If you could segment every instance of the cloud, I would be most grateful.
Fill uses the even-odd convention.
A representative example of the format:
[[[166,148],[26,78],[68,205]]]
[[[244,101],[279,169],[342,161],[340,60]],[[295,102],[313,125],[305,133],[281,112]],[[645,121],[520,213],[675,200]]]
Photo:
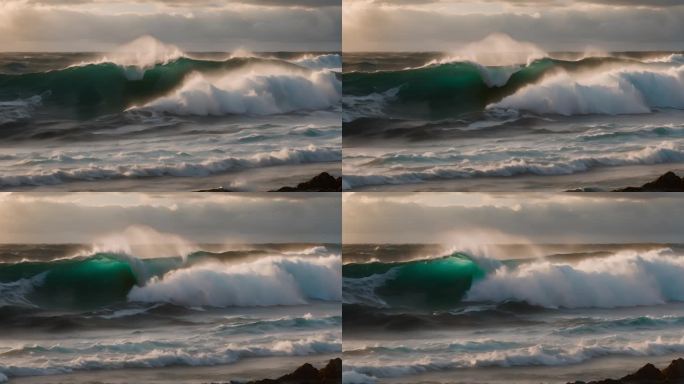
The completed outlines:
[[[171,6],[189,6],[197,8],[206,7],[223,7],[232,5],[247,4],[274,7],[302,7],[313,8],[335,6],[341,6],[341,0],[152,0],[147,3]],[[26,3],[31,4],[54,5],[62,6],[67,5],[81,4],[124,3],[140,3],[140,1],[130,0],[26,0]]]
[[[661,195],[623,198],[617,195],[583,197],[566,195],[554,195],[512,194],[507,195],[473,194],[425,194],[379,199],[370,194],[358,193],[345,199],[343,218],[343,242],[380,243],[448,243],[469,238],[475,233],[495,233],[517,239],[525,239],[533,243],[627,243],[650,242],[679,242],[684,228],[684,211],[679,198]]]
[[[484,2],[469,2],[470,7],[458,7],[449,2],[417,7],[386,7],[371,3],[353,1],[344,7],[343,42],[345,51],[370,51],[377,50],[400,51],[444,51],[455,50],[469,42],[480,40],[492,33],[505,33],[518,40],[534,42],[548,51],[583,50],[588,47],[606,50],[675,50],[684,49],[684,42],[678,37],[684,35],[684,6],[679,6],[669,1],[634,1],[624,0],[617,2],[590,0],[593,5],[588,2],[552,2],[553,6],[544,3],[496,1],[491,6],[475,7],[471,4],[488,4]],[[600,3],[606,5],[631,4],[636,6],[595,6]],[[524,4],[528,7],[509,7]]]
[[[67,7],[46,7],[13,2],[0,6],[0,49],[7,51],[107,51],[143,35],[152,35],[162,41],[176,45],[187,51],[229,51],[241,48],[257,51],[285,51],[340,50],[341,18],[339,7],[330,6],[310,8],[292,7],[256,7],[243,5],[225,6],[218,8],[194,6],[177,10],[169,9],[146,8],[147,3],[132,7],[107,3],[100,9],[91,2]],[[307,1],[291,1],[288,5],[303,4]]]
[[[579,0],[579,2],[585,3],[589,3],[605,5],[612,6],[622,6],[645,7],[664,7],[681,6],[682,4],[681,0]]]
[[[85,194],[18,194],[0,197],[0,243],[87,243],[104,234],[123,231],[127,227],[135,225],[151,227],[158,231],[175,234],[194,242],[340,242],[340,195],[326,193],[323,197],[316,194],[251,194],[233,193],[228,196],[213,196],[209,194],[139,194],[135,193],[115,194],[101,193]]]

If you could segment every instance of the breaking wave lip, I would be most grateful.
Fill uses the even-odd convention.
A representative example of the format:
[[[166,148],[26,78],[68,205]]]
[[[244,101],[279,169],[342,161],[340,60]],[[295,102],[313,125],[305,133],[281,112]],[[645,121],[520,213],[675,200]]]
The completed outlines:
[[[573,60],[534,54],[528,60],[492,65],[465,56],[451,57],[431,61],[419,67],[371,72],[349,72],[344,74],[345,91],[343,101],[347,107],[345,122],[364,117],[427,118],[432,120],[497,109],[511,109],[531,112],[542,115],[623,114],[650,113],[659,108],[684,108],[684,60],[680,53],[657,58],[640,59],[618,56],[583,56]],[[387,97],[386,92],[396,88],[393,97]]]
[[[315,70],[327,69],[332,71],[341,72],[342,68],[342,58],[340,54],[331,53],[331,54],[312,55],[310,54],[305,55],[297,59],[292,61],[292,62],[296,64],[310,69]]]
[[[341,257],[339,253],[267,256],[249,261],[224,262],[203,253],[193,254],[192,259],[182,259],[176,255],[143,259],[123,253],[99,252],[97,253],[47,261],[19,262],[2,266],[0,286],[0,307],[37,309],[46,308],[70,308],[95,310],[94,315],[106,319],[140,315],[162,304],[170,304],[187,308],[210,307],[304,305],[314,301],[341,301]],[[318,322],[310,314],[293,321]],[[127,302],[136,304],[122,308],[118,305]],[[137,303],[150,303],[143,308]],[[63,301],[62,292],[69,293]]]
[[[419,297],[422,303],[430,303],[455,308],[463,304],[492,303],[496,304],[523,303],[536,307],[551,309],[568,308],[607,308],[649,306],[684,301],[684,285],[676,277],[684,272],[684,256],[676,255],[669,247],[645,252],[632,250],[619,251],[609,256],[581,260],[575,263],[550,261],[543,259],[510,264],[483,257],[475,258],[459,253],[439,258],[398,263],[347,264],[344,268],[343,302],[349,304],[359,304],[376,307],[387,307],[387,303],[391,298],[392,304],[417,306],[410,301],[413,296]],[[612,326],[633,322],[668,324],[681,319],[640,319],[614,320]]]
[[[257,154],[246,158],[231,157],[208,159],[198,163],[185,162],[177,164],[150,164],[107,166],[90,165],[84,168],[44,170],[32,174],[22,175],[9,175],[0,177],[0,187],[55,185],[77,181],[107,180],[141,178],[166,177],[203,177],[226,172],[262,167],[292,164],[300,164],[341,161],[341,152],[340,148],[318,147],[311,145],[301,149],[292,149],[284,148],[278,151]]]
[[[561,73],[543,80],[539,83],[528,85],[500,101],[489,105],[488,109],[497,108],[522,110],[542,114],[557,114],[567,116],[593,114],[606,114],[610,115],[651,113],[655,108],[684,108],[684,65],[675,68],[659,69],[649,69],[637,67],[611,70],[588,76],[571,76],[566,73]]]
[[[177,115],[210,115],[243,114],[264,115],[335,108],[341,96],[341,82],[332,67],[339,64],[340,56],[335,54],[308,55],[292,61],[275,58],[234,56],[215,60],[185,54],[176,47],[164,44],[150,37],[143,37],[97,60],[73,65],[66,68],[42,72],[15,74],[0,74],[1,98],[11,101],[0,101],[0,124],[28,118],[28,113],[40,104],[33,101],[37,94],[42,97],[42,104],[67,110],[78,109],[79,116],[92,117],[116,113],[144,106]]]
[[[168,95],[149,102],[142,107],[158,111],[181,115],[218,116],[232,114],[263,115],[281,114],[299,111],[310,111],[334,108],[340,101],[342,89],[341,82],[334,73],[326,70],[301,73],[280,68],[267,66],[258,72],[253,69],[249,72],[233,71],[222,76],[212,78],[207,75],[196,73],[189,76],[180,88]]]
[[[644,165],[678,163],[684,162],[684,150],[674,143],[670,142],[661,143],[638,150],[611,154],[597,157],[587,156],[567,159],[561,163],[536,162],[532,159],[514,159],[494,164],[485,164],[477,168],[470,166],[459,168],[453,167],[437,166],[430,169],[418,171],[407,171],[390,175],[343,175],[343,188],[348,189],[365,186],[380,185],[417,184],[433,180],[447,180],[486,177],[509,177],[521,175],[551,176],[558,175],[568,175],[587,171],[601,167],[612,167],[634,165]]]
[[[301,305],[313,300],[341,301],[342,284],[341,279],[341,258],[337,255],[312,257],[266,257],[251,262],[238,264],[208,263],[169,272],[162,277],[151,278],[144,287],[134,287],[128,295],[129,301],[148,302],[163,302],[186,306],[208,306],[213,307],[248,306]]]
[[[669,248],[641,253],[634,251],[622,251],[608,257],[584,260],[576,264],[555,263],[540,261],[524,264],[514,267],[502,266],[489,274],[483,279],[475,281],[465,297],[464,301],[489,302],[520,301],[549,308],[607,308],[658,305],[670,302],[684,301],[684,285],[675,277],[684,272],[684,257],[675,255]]]

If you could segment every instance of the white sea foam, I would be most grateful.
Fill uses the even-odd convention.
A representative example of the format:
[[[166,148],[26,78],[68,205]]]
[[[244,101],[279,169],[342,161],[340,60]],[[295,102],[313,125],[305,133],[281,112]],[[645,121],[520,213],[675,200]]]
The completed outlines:
[[[198,246],[187,240],[175,234],[160,232],[153,228],[141,225],[132,225],[120,232],[108,234],[98,237],[87,251],[81,252],[90,255],[97,253],[108,253],[134,255],[138,258],[179,257],[185,259],[187,255],[198,250]]]
[[[260,63],[229,72],[223,75],[214,77],[198,73],[189,76],[181,87],[170,95],[165,96],[146,104],[144,108],[180,115],[226,115],[230,114],[263,115],[283,114],[298,111],[308,111],[328,109],[337,105],[340,101],[342,89],[341,82],[334,73],[326,70],[314,71],[304,70],[300,71],[282,66]]]
[[[430,168],[413,171],[405,170],[383,174],[347,174],[343,177],[344,181],[343,186],[348,189],[368,185],[397,184],[409,184],[420,183],[432,180],[444,180],[480,177],[509,177],[519,175],[538,175],[542,176],[559,175],[566,175],[588,171],[595,168],[634,165],[646,165],[684,162],[684,148],[673,142],[668,141],[631,151],[615,152],[602,156],[592,155],[578,156],[551,161],[529,157],[523,158],[519,157],[497,162],[487,162],[479,164],[470,162],[466,162],[459,166],[436,165]]]
[[[118,179],[174,176],[179,177],[201,177],[226,172],[246,169],[279,165],[340,161],[341,157],[341,152],[339,148],[318,147],[311,146],[299,149],[284,148],[277,151],[260,153],[247,157],[241,158],[237,157],[211,158],[195,163],[185,162],[167,164],[161,163],[152,164],[118,165],[103,165],[89,164],[84,167],[77,167],[66,169],[46,169],[38,168],[26,170],[27,174],[0,176],[0,186],[7,187],[27,185],[55,185],[73,181],[84,181]]]
[[[361,117],[384,117],[385,115],[384,109],[391,101],[395,99],[401,87],[396,87],[381,93],[374,93],[362,96],[357,96],[345,95],[342,99],[343,113],[342,118],[343,122],[350,122]]]
[[[212,262],[172,271],[160,278],[153,278],[143,287],[134,287],[129,294],[129,300],[147,302],[165,302],[188,306],[212,306],[216,307],[241,306],[297,305],[306,303],[311,300],[323,300],[336,301],[341,299],[341,261],[339,255],[314,257],[283,257],[275,256],[262,258],[254,261],[236,264]]]
[[[596,73],[588,73],[581,75],[570,75],[564,72],[547,78],[536,84],[529,85],[498,102],[488,106],[488,108],[508,108],[529,111],[540,114],[580,115],[591,114],[637,114],[650,113],[655,108],[684,108],[684,66],[663,69],[636,67],[613,69]]]
[[[684,339],[659,338],[621,343],[610,337],[604,339],[590,340],[578,340],[576,344],[566,342],[562,345],[548,344],[539,344],[518,348],[507,348],[495,351],[453,354],[446,350],[434,351],[429,356],[422,352],[407,354],[394,360],[401,360],[393,364],[383,360],[370,360],[363,363],[352,361],[345,362],[345,372],[355,372],[349,377],[369,380],[370,383],[379,378],[387,378],[407,376],[433,371],[455,370],[466,368],[533,366],[557,366],[577,364],[601,357],[612,356],[658,356],[684,352]],[[349,381],[349,383],[357,383],[357,381]]]
[[[26,297],[32,292],[36,286],[42,285],[47,274],[47,272],[43,272],[30,278],[26,278],[11,282],[0,282],[0,308],[8,306],[32,307],[36,306]]]
[[[552,308],[579,308],[594,307],[607,308],[662,304],[667,302],[684,300],[684,282],[677,277],[684,273],[684,258],[673,254],[669,249],[648,252],[624,251],[609,257],[589,259],[575,264],[540,261],[525,263],[515,267],[503,266],[488,274],[485,279],[475,282],[466,295],[465,300],[502,302],[510,300],[523,301],[536,305]]]
[[[38,107],[42,104],[42,97],[38,95],[24,99],[19,99],[11,101],[0,101],[0,126],[25,120],[30,119],[35,108]]]
[[[120,46],[110,52],[95,60],[91,61],[78,63],[72,66],[81,66],[93,64],[111,63],[116,64],[124,68],[126,77],[130,80],[141,80],[146,70],[153,67],[158,64],[165,64],[185,56],[184,52],[176,46],[164,43],[150,35],[144,35],[130,42]]]
[[[316,70],[325,69],[336,71],[342,71],[342,57],[338,54],[330,54],[314,55],[308,54],[292,61],[296,64],[307,68]]]
[[[469,61],[488,66],[504,66],[520,64],[528,64],[534,60],[541,58],[546,57],[547,53],[542,49],[534,44],[529,42],[517,41],[508,35],[500,33],[493,33],[479,41],[470,43],[443,58],[433,61],[427,64],[437,64],[453,62]]]
[[[367,375],[351,370],[347,371],[343,371],[342,376],[342,384],[372,384],[377,382],[377,379],[371,376]]]
[[[358,278],[343,278],[343,294],[342,299],[344,304],[359,304],[381,308],[387,306],[387,303],[375,294],[376,289],[381,286],[396,275],[396,270],[392,270],[382,274],[374,274],[366,277]]]
[[[303,356],[317,354],[339,353],[341,349],[341,341],[326,334],[297,339],[277,341],[269,345],[255,345],[251,346],[235,343],[225,343],[220,346],[214,345],[209,347],[192,345],[174,347],[172,343],[140,342],[125,341],[117,344],[98,343],[93,345],[87,345],[68,351],[66,347],[61,348],[63,353],[70,352],[60,358],[36,364],[14,365],[5,365],[0,362],[0,374],[7,377],[40,376],[91,370],[139,368],[158,368],[172,366],[203,366],[227,364],[249,357],[284,356]]]

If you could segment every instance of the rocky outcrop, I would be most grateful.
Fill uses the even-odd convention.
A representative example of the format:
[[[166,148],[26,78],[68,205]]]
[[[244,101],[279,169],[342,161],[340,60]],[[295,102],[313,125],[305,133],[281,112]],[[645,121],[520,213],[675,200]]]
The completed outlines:
[[[606,379],[598,381],[582,382],[584,381],[577,381],[571,384],[680,384],[684,383],[684,359],[680,358],[671,362],[670,365],[661,371],[651,363],[647,364],[634,373],[625,376],[619,379]]]
[[[340,177],[335,178],[327,172],[323,172],[310,180],[299,184],[295,187],[291,187],[287,186],[271,192],[342,192],[342,178]]]
[[[280,377],[276,379],[268,379],[253,381],[246,384],[340,384],[342,377],[342,361],[340,357],[329,361],[327,365],[319,370],[309,363],[302,365],[293,372]]]
[[[673,172],[667,172],[654,181],[645,184],[640,187],[628,187],[614,190],[613,192],[684,192],[684,179],[679,177]]]

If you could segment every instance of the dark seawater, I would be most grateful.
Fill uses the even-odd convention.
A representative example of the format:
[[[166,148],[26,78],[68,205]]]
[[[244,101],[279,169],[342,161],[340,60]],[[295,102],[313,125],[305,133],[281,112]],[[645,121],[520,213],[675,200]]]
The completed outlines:
[[[633,181],[634,168],[640,167],[638,182],[658,177],[662,166],[678,169],[683,164],[681,110],[684,106],[684,56],[677,52],[648,52],[644,53],[614,53],[597,56],[559,53],[529,59],[527,63],[494,65],[461,60],[442,53],[349,53],[344,57],[343,98],[345,187],[349,189],[482,190],[568,189],[586,187],[609,189]],[[590,175],[605,168],[616,174],[603,180]]]
[[[145,53],[162,43],[143,41],[132,48],[138,51],[134,57],[102,53],[0,53],[0,174],[0,189],[91,189],[110,182],[109,189],[156,189],[157,185],[180,189],[207,189],[208,177],[226,175],[223,182],[234,189],[267,190],[263,183],[252,181],[239,183],[229,175],[244,170],[258,170],[275,166],[317,165],[321,168],[334,169],[341,159],[339,105],[341,94],[340,54],[324,52],[298,53],[194,53],[173,52],[146,58]],[[173,182],[178,178],[189,179],[182,188]],[[98,181],[89,188],[88,181]]]
[[[478,253],[455,251],[434,245],[364,245],[344,246],[343,311],[345,383],[372,383],[377,382],[502,383],[508,380],[524,383],[561,383],[627,373],[632,367],[684,353],[684,286],[678,277],[684,270],[684,247],[680,245],[644,244],[588,245],[500,246]],[[427,255],[428,249],[437,251],[431,256]]]
[[[0,245],[0,341],[0,382],[22,377],[130,369],[156,369],[166,367],[206,367],[232,364],[256,358],[306,356],[311,358],[338,353],[341,349],[341,308],[340,251],[337,245],[247,245],[233,248],[217,245],[204,245],[184,257],[177,256],[140,258],[133,255],[80,245]]]

